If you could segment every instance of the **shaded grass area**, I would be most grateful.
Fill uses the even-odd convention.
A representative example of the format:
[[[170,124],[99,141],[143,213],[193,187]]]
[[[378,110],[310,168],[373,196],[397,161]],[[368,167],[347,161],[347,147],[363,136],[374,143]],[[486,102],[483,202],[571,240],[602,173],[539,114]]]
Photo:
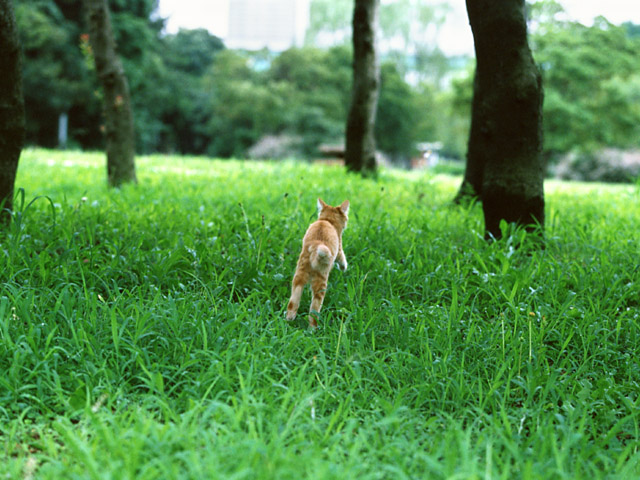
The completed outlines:
[[[27,192],[18,202],[13,227],[0,238],[0,413],[0,475],[12,478],[378,478],[632,478],[640,476],[639,362],[640,312],[640,194],[637,187],[548,183],[546,249],[535,249],[521,231],[497,243],[484,242],[480,207],[463,210],[448,206],[458,186],[458,178],[384,171],[378,181],[363,180],[336,168],[284,163],[248,163],[176,157],[138,158],[139,186],[107,191],[103,155],[35,150],[23,153],[17,186]],[[332,272],[319,331],[307,332],[305,315],[292,325],[284,322],[284,310],[303,232],[314,218],[317,195],[332,204],[351,199],[350,224],[343,237],[350,270]],[[308,308],[309,292],[305,294],[300,312]]]

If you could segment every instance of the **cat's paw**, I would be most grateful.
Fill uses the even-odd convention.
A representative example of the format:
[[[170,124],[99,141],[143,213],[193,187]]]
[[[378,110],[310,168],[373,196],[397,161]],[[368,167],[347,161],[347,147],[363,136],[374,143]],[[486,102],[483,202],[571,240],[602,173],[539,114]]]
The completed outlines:
[[[339,270],[343,271],[343,272],[347,270],[347,263],[346,261],[344,262],[336,262],[336,264]]]
[[[296,317],[297,311],[287,310],[286,315],[286,320],[289,321],[293,321]]]

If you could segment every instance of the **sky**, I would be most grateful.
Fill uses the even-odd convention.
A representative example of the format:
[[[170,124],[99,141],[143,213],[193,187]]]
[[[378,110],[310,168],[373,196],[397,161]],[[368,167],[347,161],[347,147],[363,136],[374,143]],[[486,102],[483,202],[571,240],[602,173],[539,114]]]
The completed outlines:
[[[229,0],[159,0],[159,15],[168,19],[167,30],[172,33],[181,28],[205,28],[215,35],[225,40],[228,30],[227,21]],[[590,25],[595,17],[602,15],[614,24],[619,24],[629,20],[640,25],[640,8],[630,7],[634,0],[560,0],[559,2],[565,9],[568,19]],[[473,41],[466,14],[465,0],[449,0],[451,11],[440,33],[439,41],[441,49],[448,55],[467,54],[473,54]],[[424,0],[428,3],[440,4],[443,0]]]

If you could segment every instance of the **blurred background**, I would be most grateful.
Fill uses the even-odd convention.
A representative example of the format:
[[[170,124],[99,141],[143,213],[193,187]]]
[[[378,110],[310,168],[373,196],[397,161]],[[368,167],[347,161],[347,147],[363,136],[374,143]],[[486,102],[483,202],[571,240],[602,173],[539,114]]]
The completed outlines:
[[[163,153],[220,157],[313,160],[329,161],[342,147],[351,90],[351,0],[109,0],[113,26],[131,90],[139,153]],[[547,0],[527,4],[531,46],[544,77],[545,155],[550,175],[581,180],[630,181],[640,176],[640,14],[624,1]],[[468,132],[474,65],[473,42],[463,1],[382,0],[379,17],[379,45],[381,65],[381,86],[376,125],[376,140],[382,162],[404,168],[433,168],[455,173],[463,170]],[[27,145],[86,150],[103,148],[100,96],[80,0],[14,0],[24,56],[24,88],[27,118]]]

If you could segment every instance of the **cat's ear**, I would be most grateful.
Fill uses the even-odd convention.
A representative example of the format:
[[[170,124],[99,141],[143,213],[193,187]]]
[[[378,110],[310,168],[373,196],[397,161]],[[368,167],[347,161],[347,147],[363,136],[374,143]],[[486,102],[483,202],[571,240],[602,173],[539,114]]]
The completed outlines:
[[[350,203],[348,200],[345,200],[339,207],[342,212],[346,215],[347,215],[349,211]]]
[[[320,198],[318,198],[317,201],[317,206],[318,214],[320,214],[322,212],[323,208],[327,207],[327,204]]]

